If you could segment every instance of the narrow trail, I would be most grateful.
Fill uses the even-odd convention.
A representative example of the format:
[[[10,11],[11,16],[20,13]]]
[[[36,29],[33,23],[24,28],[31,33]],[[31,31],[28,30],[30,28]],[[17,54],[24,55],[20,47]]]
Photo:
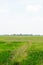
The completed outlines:
[[[28,54],[27,53],[28,49],[30,49],[32,44],[32,42],[30,41],[24,44],[16,50],[11,52],[11,54],[10,59],[12,63],[14,60],[19,62],[25,59],[26,59]]]

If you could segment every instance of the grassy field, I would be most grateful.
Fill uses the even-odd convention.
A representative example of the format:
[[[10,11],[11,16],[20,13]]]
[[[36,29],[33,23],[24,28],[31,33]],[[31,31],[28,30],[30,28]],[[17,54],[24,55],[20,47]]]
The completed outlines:
[[[0,65],[43,65],[43,36],[0,36]]]

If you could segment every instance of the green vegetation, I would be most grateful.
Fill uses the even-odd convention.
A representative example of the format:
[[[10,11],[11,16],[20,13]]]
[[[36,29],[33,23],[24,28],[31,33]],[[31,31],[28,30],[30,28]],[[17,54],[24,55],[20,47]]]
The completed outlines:
[[[43,65],[43,36],[0,36],[0,65]]]

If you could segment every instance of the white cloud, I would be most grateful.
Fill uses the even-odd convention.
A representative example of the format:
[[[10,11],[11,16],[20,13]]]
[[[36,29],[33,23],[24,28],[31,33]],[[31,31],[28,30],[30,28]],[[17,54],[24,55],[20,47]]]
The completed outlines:
[[[42,15],[43,15],[43,12],[42,12],[42,15],[40,15],[42,10],[41,10],[41,7],[43,9],[43,7],[41,6],[41,4],[39,3],[39,0],[38,3],[36,1],[33,2],[33,1],[29,1],[29,0],[16,0],[16,2],[13,0],[12,1],[9,0],[8,2],[7,1],[5,2],[5,0],[4,1],[2,0],[2,3],[0,4],[0,12],[1,14],[0,14],[0,34],[6,34],[7,33],[7,34],[13,34],[13,33],[33,33],[33,34],[37,34],[40,33],[40,34],[43,34],[43,16]],[[27,15],[27,12],[29,12],[29,14]],[[26,9],[26,12],[24,11]],[[8,15],[5,15],[7,13]],[[31,13],[34,13],[31,15]],[[40,13],[38,13],[40,11]],[[5,14],[3,15],[3,13]],[[20,6],[20,9],[19,6]],[[22,9],[24,9],[22,10]],[[35,3],[34,2],[35,2]],[[35,13],[36,13],[36,14]],[[35,14],[35,15],[34,14]],[[40,15],[40,16],[39,15]]]
[[[9,6],[7,1],[6,0],[2,1],[4,0],[0,1],[0,13],[3,14],[10,12],[9,11],[9,7],[7,6]]]
[[[39,11],[42,7],[41,5],[27,5],[26,8],[26,10],[31,12],[35,12]]]
[[[2,9],[1,7],[0,12],[1,13],[8,13],[8,9]]]
[[[8,34],[19,33],[24,33],[22,34],[28,33],[28,34],[30,33],[35,34],[39,34],[37,33],[42,34],[43,34],[43,17],[39,16],[31,17],[21,15],[23,16],[21,16],[17,15],[19,16],[15,15],[17,16],[0,16],[0,34],[6,34],[4,33]]]

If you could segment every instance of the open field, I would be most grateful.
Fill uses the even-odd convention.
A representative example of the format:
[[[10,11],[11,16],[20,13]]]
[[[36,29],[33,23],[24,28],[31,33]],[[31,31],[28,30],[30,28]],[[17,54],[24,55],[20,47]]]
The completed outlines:
[[[43,36],[0,36],[0,65],[43,65]]]

